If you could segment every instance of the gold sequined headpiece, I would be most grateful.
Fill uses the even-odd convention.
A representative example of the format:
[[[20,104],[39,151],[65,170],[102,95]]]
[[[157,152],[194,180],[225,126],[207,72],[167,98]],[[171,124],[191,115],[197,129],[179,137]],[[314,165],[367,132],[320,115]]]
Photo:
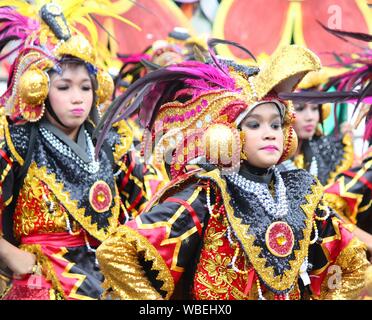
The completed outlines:
[[[116,120],[121,113],[121,119],[131,114],[137,106],[141,105],[139,114],[142,125],[148,128],[151,134],[147,135],[144,143],[146,152],[155,141],[155,157],[171,156],[172,177],[182,173],[186,165],[201,157],[206,157],[208,162],[209,154],[205,151],[206,140],[222,146],[226,146],[228,158],[240,157],[240,147],[238,154],[232,152],[234,143],[240,145],[240,134],[237,121],[239,115],[247,112],[259,101],[265,101],[278,100],[278,92],[291,92],[307,72],[320,69],[320,59],[308,49],[294,45],[283,47],[273,54],[268,64],[260,70],[256,68],[245,68],[233,63],[225,63],[219,66],[217,60],[212,64],[207,64],[195,61],[189,61],[169,66],[152,72],[135,82],[114,104],[108,112],[101,124],[102,130],[100,142],[111,122]],[[285,141],[283,160],[293,152],[296,137],[291,125],[294,115],[290,104],[281,101],[285,107],[285,112],[283,116]],[[139,95],[133,103],[133,97],[139,92],[146,92],[146,95]]]

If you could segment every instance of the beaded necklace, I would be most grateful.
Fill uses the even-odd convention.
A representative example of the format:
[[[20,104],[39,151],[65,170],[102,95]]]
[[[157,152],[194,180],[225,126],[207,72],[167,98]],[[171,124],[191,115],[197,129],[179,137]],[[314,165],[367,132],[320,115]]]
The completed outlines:
[[[77,165],[85,171],[91,174],[95,174],[99,171],[100,167],[99,161],[95,161],[94,156],[94,146],[91,138],[88,132],[84,130],[88,147],[88,154],[90,159],[89,163],[84,162],[70,147],[63,143],[51,132],[44,127],[40,127],[39,129],[43,137],[48,141],[51,146],[65,156],[69,158],[74,161]]]
[[[245,192],[253,193],[257,198],[265,210],[268,214],[273,215],[277,218],[281,218],[288,214],[288,203],[286,195],[286,188],[284,184],[283,180],[277,168],[274,167],[275,182],[276,200],[273,197],[270,192],[268,185],[264,183],[260,183],[249,180],[240,175],[236,173],[231,174],[226,176],[228,180]]]

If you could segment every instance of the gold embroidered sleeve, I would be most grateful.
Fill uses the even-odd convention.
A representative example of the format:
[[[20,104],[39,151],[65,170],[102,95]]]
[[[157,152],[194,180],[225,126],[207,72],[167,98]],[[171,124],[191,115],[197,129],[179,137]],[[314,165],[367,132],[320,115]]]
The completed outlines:
[[[367,269],[365,274],[366,288],[366,293],[367,297],[371,299],[372,301],[372,265],[370,265]]]
[[[167,299],[174,289],[168,290],[171,285],[168,281],[172,281],[172,277],[166,265],[154,247],[149,243],[147,239],[134,230],[126,226],[121,226],[118,231],[100,245],[97,250],[97,258],[99,262],[101,270],[105,278],[103,286],[107,293],[111,292],[112,296],[125,300],[158,300],[163,298],[155,288],[147,277],[144,269],[139,260],[141,253],[145,261],[152,261],[152,270],[158,270],[157,280],[162,280],[164,284],[161,289],[168,293],[166,297]]]
[[[368,266],[370,265],[366,257],[365,245],[361,241],[354,237],[346,247],[340,253],[334,264],[341,271],[339,279],[341,283],[337,283],[337,275],[334,273],[330,273],[323,282],[322,287],[321,299],[326,300],[353,300],[359,298],[362,291],[365,286],[365,272]],[[334,272],[339,272],[336,268]],[[334,281],[330,277],[334,277]]]

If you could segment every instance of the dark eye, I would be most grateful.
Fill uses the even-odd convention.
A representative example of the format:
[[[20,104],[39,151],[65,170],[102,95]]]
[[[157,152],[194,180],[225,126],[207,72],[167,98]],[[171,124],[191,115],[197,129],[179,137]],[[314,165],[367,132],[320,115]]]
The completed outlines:
[[[91,86],[87,85],[83,86],[82,85],[82,90],[85,91],[90,91],[91,90]]]
[[[296,105],[295,107],[295,111],[298,112],[300,112],[304,110],[305,106],[303,105]]]
[[[259,123],[255,121],[252,121],[245,123],[244,126],[251,129],[257,129],[259,127]]]
[[[69,87],[64,85],[65,86],[59,86],[56,88],[60,91],[64,91],[68,90]]]
[[[318,106],[317,105],[313,105],[312,108],[313,111],[317,111],[318,110]]]
[[[277,130],[282,128],[282,124],[279,122],[274,122],[276,123],[272,123],[271,127],[276,130]]]

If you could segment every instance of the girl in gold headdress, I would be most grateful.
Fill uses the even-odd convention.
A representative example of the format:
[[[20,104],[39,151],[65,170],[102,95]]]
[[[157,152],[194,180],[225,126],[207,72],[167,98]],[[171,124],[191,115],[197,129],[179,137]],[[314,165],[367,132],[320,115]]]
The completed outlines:
[[[101,152],[95,154],[93,132],[99,118],[97,107],[111,97],[113,86],[111,78],[98,63],[97,53],[86,37],[73,28],[76,22],[81,22],[89,31],[94,32],[94,26],[90,13],[103,13],[122,20],[116,13],[118,7],[109,1],[61,1],[61,5],[37,1],[35,7],[22,1],[0,1],[1,28],[0,33],[0,49],[13,39],[20,40],[14,49],[18,54],[12,66],[7,90],[1,98],[1,132],[0,165],[0,264],[8,269],[3,274],[13,273],[12,286],[6,290],[4,299],[96,299],[100,297],[103,278],[95,257],[95,248],[113,232],[120,223],[124,223],[130,214],[136,214],[148,199],[158,183],[154,170],[138,161],[129,149],[132,142],[132,133],[123,121],[118,123],[110,130]]]
[[[322,201],[322,187],[308,172],[301,170],[279,172],[275,165],[291,157],[296,149],[296,137],[292,127],[293,110],[290,104],[278,98],[278,93],[291,91],[306,73],[319,68],[319,60],[311,51],[297,46],[287,46],[275,53],[266,68],[262,70],[240,66],[231,61],[219,61],[211,51],[213,63],[186,62],[155,71],[133,84],[117,102],[112,111],[124,118],[133,112],[137,103],[122,110],[139,90],[149,90],[140,111],[141,123],[150,130],[156,142],[155,154],[167,156],[172,178],[171,182],[154,197],[139,216],[120,228],[98,247],[97,256],[105,278],[104,287],[112,296],[124,299],[168,299],[180,292],[183,298],[204,299],[351,299],[357,297],[364,284],[364,270],[368,264],[363,246]],[[102,124],[102,139],[110,120]],[[189,164],[200,167],[191,171]]]

